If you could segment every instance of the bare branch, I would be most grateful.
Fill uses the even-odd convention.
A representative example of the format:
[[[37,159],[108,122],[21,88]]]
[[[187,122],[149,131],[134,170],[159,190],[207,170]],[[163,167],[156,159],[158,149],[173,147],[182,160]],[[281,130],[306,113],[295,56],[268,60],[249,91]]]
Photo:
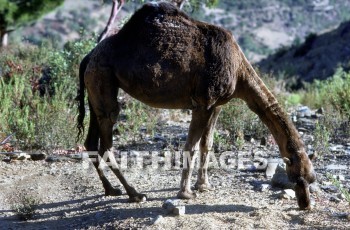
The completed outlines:
[[[111,0],[113,1],[111,13],[109,19],[105,28],[98,38],[97,42],[99,43],[100,42],[107,37],[108,34],[112,27],[112,23],[113,24],[115,20],[117,15],[124,4],[125,2],[125,0]]]
[[[180,9],[182,9],[187,0],[172,0],[172,3],[178,7]]]
[[[12,135],[7,136],[4,140],[0,142],[0,145],[4,145],[5,144],[11,139],[14,134],[10,134]]]

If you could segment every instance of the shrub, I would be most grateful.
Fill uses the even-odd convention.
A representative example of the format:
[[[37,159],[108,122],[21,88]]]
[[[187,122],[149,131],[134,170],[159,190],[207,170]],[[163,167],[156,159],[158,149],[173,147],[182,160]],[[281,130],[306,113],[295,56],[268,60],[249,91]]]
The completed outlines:
[[[36,213],[37,207],[40,203],[38,199],[33,196],[26,194],[23,190],[13,197],[11,197],[11,201],[12,199],[14,203],[12,206],[12,208],[17,215],[20,220],[24,220],[25,221],[33,218],[34,214]]]
[[[120,137],[124,142],[129,141],[129,136],[131,139],[131,141],[135,142],[141,138],[143,134],[147,134],[153,136],[154,134],[156,125],[159,120],[159,110],[148,106],[134,99],[122,92],[121,95],[124,95],[125,101],[121,103],[124,104],[119,121],[117,124],[118,129],[121,133]]]
[[[239,150],[243,147],[245,139],[250,139],[252,138],[260,140],[262,138],[267,136],[270,132],[266,126],[262,122],[255,113],[252,112],[247,106],[244,101],[237,99],[233,99],[228,103],[224,106],[218,120],[218,127],[229,132],[230,135],[226,136],[225,146],[228,146],[228,143],[234,144]],[[266,85],[272,92],[279,91],[278,95],[274,95],[278,98],[279,104],[284,108],[286,104],[286,98],[284,95],[285,93],[283,84],[275,80],[272,76],[268,75],[262,75],[258,73],[261,77]]]
[[[265,136],[269,132],[265,125],[261,122],[257,115],[248,109],[247,105],[242,101],[237,99],[233,99],[233,100],[224,106],[218,120],[218,125],[221,129],[228,130],[230,134],[227,138],[230,138],[226,142],[234,143],[239,150],[243,147],[244,140],[253,138],[260,139]]]
[[[306,92],[303,97],[302,102],[312,107],[325,107],[325,109],[338,112],[344,119],[349,121],[350,115],[350,73],[345,72],[339,68],[334,75],[334,76],[329,79],[322,81],[317,80],[313,83],[306,86]]]
[[[74,108],[74,97],[76,96],[77,80],[77,74],[79,63],[83,56],[91,50],[94,44],[91,39],[75,41],[69,45],[63,50],[59,51],[55,50],[48,44],[44,44],[38,47],[29,47],[10,48],[0,59],[0,67],[2,74],[0,77],[0,132],[7,134],[15,133],[17,147],[27,149],[42,149],[51,150],[57,148],[65,148],[75,146],[74,134],[76,108]],[[41,96],[36,88],[40,78],[41,70],[48,67],[50,68],[50,78],[45,84],[52,88],[54,93]]]

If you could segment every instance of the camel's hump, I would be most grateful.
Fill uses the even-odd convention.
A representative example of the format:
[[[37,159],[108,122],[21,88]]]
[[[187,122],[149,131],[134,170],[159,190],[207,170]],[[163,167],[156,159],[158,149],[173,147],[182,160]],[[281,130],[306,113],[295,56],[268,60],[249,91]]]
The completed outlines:
[[[165,16],[174,17],[178,16],[183,17],[187,19],[190,19],[190,17],[179,9],[179,8],[172,4],[167,2],[151,2],[143,5],[140,9],[136,11],[132,17],[130,19],[128,23],[132,22],[138,22],[138,23],[151,21],[155,19],[160,19],[160,20]]]

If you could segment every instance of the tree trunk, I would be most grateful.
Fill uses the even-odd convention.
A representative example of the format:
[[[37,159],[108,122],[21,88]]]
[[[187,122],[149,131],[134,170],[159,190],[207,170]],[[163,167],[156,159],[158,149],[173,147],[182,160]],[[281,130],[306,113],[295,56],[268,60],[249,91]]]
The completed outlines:
[[[0,32],[0,36],[1,42],[0,47],[6,47],[8,44],[8,31],[4,30],[1,30]]]

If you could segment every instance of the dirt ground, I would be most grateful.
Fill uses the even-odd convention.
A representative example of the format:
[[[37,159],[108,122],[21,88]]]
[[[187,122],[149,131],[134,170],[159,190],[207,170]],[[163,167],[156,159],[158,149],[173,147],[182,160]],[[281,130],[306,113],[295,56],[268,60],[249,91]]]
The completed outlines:
[[[163,167],[153,168],[149,163],[149,158],[145,157],[141,168],[134,162],[128,163],[128,168],[123,170],[128,181],[140,192],[147,194],[148,200],[142,203],[130,203],[124,190],[117,179],[111,173],[107,173],[113,184],[122,189],[125,194],[115,197],[105,197],[103,187],[91,162],[86,159],[80,160],[63,157],[54,158],[38,161],[22,161],[16,160],[9,163],[0,160],[0,229],[162,229],[350,229],[350,204],[342,197],[338,198],[341,194],[330,182],[325,174],[330,173],[342,179],[341,183],[348,189],[350,188],[350,162],[349,145],[344,153],[331,153],[314,163],[318,178],[319,188],[317,192],[310,195],[315,202],[314,208],[310,211],[300,211],[295,198],[289,199],[281,198],[282,189],[270,187],[262,191],[261,184],[270,184],[270,179],[266,178],[264,170],[253,170],[248,167],[238,167],[238,164],[230,168],[215,167],[211,164],[209,174],[211,183],[216,190],[198,194],[197,198],[193,200],[181,200],[180,205],[185,207],[185,214],[178,216],[168,213],[162,206],[167,199],[175,199],[180,183],[181,171],[180,167]],[[188,122],[185,118],[178,122],[169,122],[161,128],[161,133],[139,143],[134,143],[118,149],[132,149],[152,151],[161,149],[165,141],[172,142],[171,139],[185,140]],[[38,202],[34,216],[26,221],[20,220],[14,210],[14,205],[19,203],[19,193]],[[262,158],[277,158],[279,153],[276,146],[271,148],[262,147],[257,143],[247,143],[242,150],[233,153],[243,155],[260,154]],[[171,143],[172,147],[178,144],[181,150],[181,143]],[[193,185],[196,178],[196,171],[193,176]],[[219,159],[219,155],[215,154],[212,163],[214,158]]]
[[[139,191],[147,194],[148,200],[142,203],[129,203],[126,195],[115,197],[106,197],[102,195],[104,191],[93,167],[87,160],[77,161],[48,162],[42,161],[15,161],[10,163],[0,162],[0,229],[127,229],[131,228],[152,229],[285,229],[350,229],[350,221],[344,213],[349,213],[350,207],[346,201],[334,202],[327,197],[327,193],[322,190],[312,195],[316,205],[312,211],[299,211],[295,199],[280,199],[280,189],[272,188],[262,192],[255,188],[256,183],[269,183],[263,172],[252,172],[233,169],[229,170],[215,169],[210,170],[210,179],[216,190],[202,193],[196,199],[180,202],[186,209],[185,215],[177,216],[168,213],[161,207],[166,199],[175,199],[180,179],[180,170],[167,170],[137,169],[125,170],[125,174],[128,179]],[[20,221],[12,209],[14,203],[18,202],[15,197],[20,191],[29,196],[40,201],[33,219],[26,221]],[[114,184],[120,184],[114,179]]]

